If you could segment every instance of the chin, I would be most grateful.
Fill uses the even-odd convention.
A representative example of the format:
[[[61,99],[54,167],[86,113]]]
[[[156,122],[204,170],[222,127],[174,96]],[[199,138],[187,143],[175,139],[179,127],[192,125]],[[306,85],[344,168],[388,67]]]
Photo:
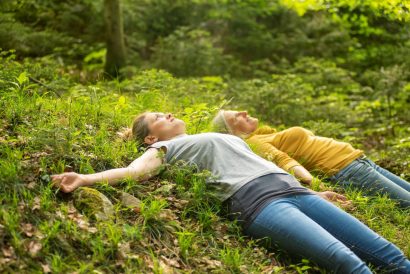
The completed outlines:
[[[252,123],[255,128],[255,130],[258,126],[258,121],[259,123],[258,119],[254,118],[254,121],[253,119]]]
[[[176,129],[177,127],[178,132],[180,132],[180,134],[184,134],[186,131],[186,126],[185,122],[184,122],[181,120],[180,119],[176,125]]]

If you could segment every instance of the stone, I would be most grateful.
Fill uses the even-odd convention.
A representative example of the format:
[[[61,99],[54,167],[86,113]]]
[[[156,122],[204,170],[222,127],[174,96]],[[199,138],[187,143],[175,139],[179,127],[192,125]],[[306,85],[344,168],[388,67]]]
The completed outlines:
[[[114,217],[114,209],[113,205],[109,199],[103,194],[97,190],[92,188],[86,187],[81,187],[74,191],[74,204],[75,208],[91,219],[95,219],[99,221],[103,221],[111,219]]]
[[[121,191],[119,197],[120,203],[125,207],[129,207],[135,209],[139,209],[141,206],[141,200],[140,200],[132,195]]]

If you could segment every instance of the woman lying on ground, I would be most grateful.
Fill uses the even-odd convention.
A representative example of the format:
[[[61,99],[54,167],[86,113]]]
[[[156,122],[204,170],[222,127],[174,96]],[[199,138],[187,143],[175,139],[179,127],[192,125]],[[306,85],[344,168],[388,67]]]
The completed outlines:
[[[260,238],[268,237],[275,243],[292,254],[297,254],[312,260],[321,266],[337,273],[372,273],[362,260],[368,261],[376,266],[400,273],[410,273],[410,262],[396,246],[381,237],[355,218],[321,197],[334,197],[338,195],[331,192],[316,193],[301,186],[295,178],[272,163],[254,154],[242,139],[229,134],[207,133],[186,135],[184,122],[175,118],[170,114],[154,113],[144,113],[134,121],[132,132],[135,140],[149,145],[147,151],[127,167],[109,170],[94,174],[65,173],[52,176],[52,180],[63,192],[70,192],[81,186],[91,185],[97,182],[106,181],[111,184],[130,177],[136,180],[146,179],[156,175],[163,161],[170,163],[181,160],[197,166],[201,170],[209,170],[212,175],[207,182],[215,189],[215,193],[220,200],[227,204],[231,214],[235,216],[242,225],[245,232],[250,236]]]
[[[348,143],[337,141],[331,138],[316,136],[310,131],[301,127],[294,127],[278,132],[274,129],[267,126],[258,128],[258,119],[249,116],[246,111],[228,111],[221,110],[213,120],[215,130],[222,133],[229,133],[244,138],[259,155],[273,162],[286,171],[292,173],[302,182],[310,184],[312,177],[309,171],[314,171],[326,176],[333,182],[345,187],[352,186],[358,187],[365,193],[376,195],[380,193],[386,194],[392,199],[397,200],[402,207],[410,207],[410,183],[382,168],[367,158],[361,150],[355,149]]]

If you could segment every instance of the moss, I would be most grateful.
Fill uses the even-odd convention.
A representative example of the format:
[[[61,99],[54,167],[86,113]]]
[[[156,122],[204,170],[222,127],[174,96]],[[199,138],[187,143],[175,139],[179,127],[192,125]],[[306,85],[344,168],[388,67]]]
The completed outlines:
[[[106,220],[114,218],[114,211],[113,206],[110,200],[104,195],[97,190],[92,188],[86,187],[79,187],[74,193],[74,206],[81,212],[90,218],[98,220]]]

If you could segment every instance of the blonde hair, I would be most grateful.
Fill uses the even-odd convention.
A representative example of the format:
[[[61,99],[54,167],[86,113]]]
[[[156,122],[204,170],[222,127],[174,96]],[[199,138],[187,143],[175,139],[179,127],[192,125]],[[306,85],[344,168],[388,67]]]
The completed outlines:
[[[213,131],[221,133],[224,133],[233,134],[233,132],[231,128],[229,126],[225,118],[225,110],[220,110],[216,116],[214,118],[212,122],[212,125]]]
[[[147,112],[144,113],[139,115],[134,119],[134,120],[131,128],[125,128],[120,132],[118,134],[122,139],[127,140],[133,140],[137,142],[142,145],[144,145],[145,144],[144,139],[145,141],[145,137],[149,135],[149,130],[148,125],[145,119]]]

